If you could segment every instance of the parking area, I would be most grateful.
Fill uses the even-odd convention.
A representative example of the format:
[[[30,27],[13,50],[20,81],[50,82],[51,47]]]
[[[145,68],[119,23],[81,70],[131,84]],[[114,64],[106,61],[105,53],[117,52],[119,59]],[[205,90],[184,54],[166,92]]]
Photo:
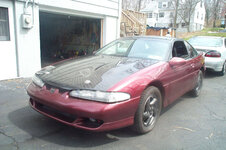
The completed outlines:
[[[0,150],[29,150],[33,149],[42,150],[47,150],[91,149],[98,150],[102,149],[133,150],[142,150],[153,149],[158,150],[171,149],[175,150],[214,149],[226,150],[226,76],[222,77],[210,72],[206,74],[202,91],[200,97],[194,98],[186,94],[164,110],[153,131],[144,135],[137,135],[127,128],[107,132],[97,133],[83,131],[63,124],[46,117],[38,113],[28,106],[28,96],[25,89],[31,79],[19,79],[0,81]]]

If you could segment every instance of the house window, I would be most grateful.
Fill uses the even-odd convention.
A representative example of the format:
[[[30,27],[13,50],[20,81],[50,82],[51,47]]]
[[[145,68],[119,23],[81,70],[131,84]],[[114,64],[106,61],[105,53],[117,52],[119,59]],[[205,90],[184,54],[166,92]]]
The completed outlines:
[[[186,23],[182,23],[181,25],[182,27],[186,27],[190,24]]]
[[[163,18],[164,16],[164,12],[160,12],[159,14],[159,18]]]
[[[168,7],[167,6],[167,3],[163,3],[162,6],[164,8]]]
[[[201,16],[201,20],[203,20],[203,13]]]
[[[158,8],[162,8],[162,2],[158,2]]]
[[[8,8],[6,8],[0,7],[0,41],[8,41],[10,40],[9,25],[8,10]]]
[[[156,21],[158,21],[158,14],[156,13],[154,13],[154,17],[156,18]]]
[[[172,2],[168,2],[168,7],[169,9],[172,5]]]
[[[152,16],[153,18],[152,13],[148,13],[148,18],[152,18]]]
[[[197,12],[197,20],[199,17],[199,12]]]
[[[202,0],[200,3],[200,7],[202,8],[203,4]]]
[[[6,8],[0,7],[0,41],[8,41],[10,40],[9,29],[9,23],[8,12],[8,8]]]
[[[170,12],[170,18],[173,18],[173,12]]]

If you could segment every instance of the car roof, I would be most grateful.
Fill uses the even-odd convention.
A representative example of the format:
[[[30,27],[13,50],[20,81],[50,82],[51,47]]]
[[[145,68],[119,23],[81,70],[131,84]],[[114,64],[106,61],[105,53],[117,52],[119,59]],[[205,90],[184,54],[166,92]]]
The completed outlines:
[[[224,37],[214,36],[195,36],[193,37],[192,38],[198,37],[205,38],[213,38],[220,39],[224,39]]]
[[[134,36],[130,37],[123,37],[119,39],[140,39],[145,38],[150,39],[154,39],[159,40],[157,39],[162,40],[172,41],[179,40],[183,40],[181,39],[173,38],[173,37],[159,36]]]

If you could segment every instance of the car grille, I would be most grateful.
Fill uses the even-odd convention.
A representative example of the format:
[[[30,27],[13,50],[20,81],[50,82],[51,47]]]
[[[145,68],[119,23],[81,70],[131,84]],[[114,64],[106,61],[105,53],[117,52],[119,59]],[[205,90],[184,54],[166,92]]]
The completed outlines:
[[[53,108],[42,104],[38,102],[31,99],[30,102],[32,106],[36,108],[36,109],[49,115],[64,121],[70,123],[74,122],[75,121],[77,117],[71,114],[59,111],[59,110]]]
[[[88,128],[97,128],[101,126],[104,122],[101,120],[95,119],[95,121],[94,122],[90,120],[90,118],[79,117],[68,113],[62,112],[54,108],[47,106],[36,101],[37,100],[30,99],[30,103],[33,108],[37,110],[46,115],[46,114],[50,116],[55,119],[59,119],[61,121],[66,122],[71,125],[77,124],[75,125],[82,126]]]

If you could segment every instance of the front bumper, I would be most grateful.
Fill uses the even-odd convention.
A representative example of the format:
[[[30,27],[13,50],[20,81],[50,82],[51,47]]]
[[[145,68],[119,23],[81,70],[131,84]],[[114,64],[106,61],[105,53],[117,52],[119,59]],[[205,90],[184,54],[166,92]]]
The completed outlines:
[[[207,57],[205,57],[205,67],[208,69],[210,69],[217,72],[221,71],[224,63],[226,61],[221,58]]]
[[[134,121],[134,115],[136,111],[139,104],[139,97],[128,100],[122,102],[109,104],[92,101],[73,98],[69,96],[68,92],[61,92],[57,89],[53,92],[45,86],[42,88],[37,87],[35,84],[32,83],[28,86],[27,91],[30,97],[30,103],[31,107],[42,114],[66,124],[79,128],[92,131],[102,131],[115,129],[124,127],[132,125]]]

